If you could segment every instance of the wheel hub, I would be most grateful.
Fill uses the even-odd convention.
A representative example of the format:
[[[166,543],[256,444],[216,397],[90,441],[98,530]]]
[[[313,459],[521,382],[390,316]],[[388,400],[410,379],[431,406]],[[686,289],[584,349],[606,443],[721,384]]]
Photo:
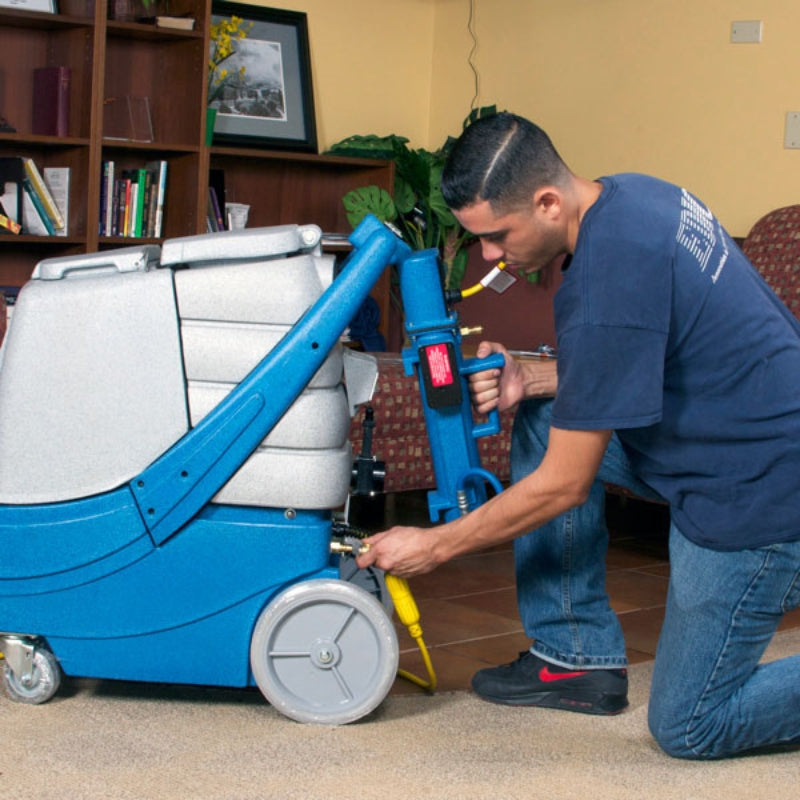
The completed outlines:
[[[312,663],[319,668],[324,669],[330,669],[337,665],[341,658],[341,651],[337,644],[331,640],[327,639],[321,639],[314,642],[311,649],[310,655]]]

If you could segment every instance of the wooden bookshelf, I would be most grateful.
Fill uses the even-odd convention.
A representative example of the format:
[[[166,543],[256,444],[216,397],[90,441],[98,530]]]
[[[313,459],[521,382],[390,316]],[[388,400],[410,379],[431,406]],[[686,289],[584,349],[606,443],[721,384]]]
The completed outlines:
[[[109,19],[105,0],[61,0],[59,15],[0,8],[0,113],[16,132],[0,132],[0,157],[30,156],[40,166],[70,166],[69,226],[66,236],[0,235],[0,285],[21,286],[41,259],[159,240],[98,235],[103,161],[113,159],[120,169],[131,169],[157,159],[167,159],[168,169],[163,238],[205,233],[209,169],[225,171],[225,197],[219,200],[251,205],[248,227],[293,223],[317,224],[326,232],[349,232],[341,197],[350,189],[372,183],[391,190],[393,171],[390,162],[205,144],[207,65],[211,0],[170,0],[170,13],[189,13],[198,19],[193,31],[156,28],[153,24]],[[33,69],[44,66],[68,66],[71,70],[68,137],[58,137],[32,134]],[[132,141],[109,137],[109,106],[129,96],[148,98],[153,131],[153,141]],[[384,333],[390,320],[388,275],[373,294],[381,307]]]

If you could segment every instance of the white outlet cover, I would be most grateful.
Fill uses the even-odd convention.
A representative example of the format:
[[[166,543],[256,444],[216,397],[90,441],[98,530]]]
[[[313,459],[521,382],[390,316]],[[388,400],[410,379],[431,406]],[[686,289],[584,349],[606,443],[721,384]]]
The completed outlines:
[[[800,112],[788,112],[786,116],[785,133],[784,147],[787,149],[800,149]]]
[[[736,21],[732,22],[730,43],[760,43],[762,40],[762,34],[763,26],[762,21],[758,20],[752,21]]]

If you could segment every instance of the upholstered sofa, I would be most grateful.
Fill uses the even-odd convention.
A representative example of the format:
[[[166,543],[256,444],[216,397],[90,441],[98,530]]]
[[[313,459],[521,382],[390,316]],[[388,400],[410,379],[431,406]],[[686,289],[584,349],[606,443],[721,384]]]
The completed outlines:
[[[379,382],[372,402],[375,424],[372,443],[372,454],[385,463],[384,492],[431,488],[435,485],[425,429],[424,418],[415,377],[406,377],[399,354],[379,354]],[[774,210],[758,221],[741,244],[743,250],[776,293],[800,321],[800,204]],[[478,440],[483,466],[505,482],[509,476],[508,459],[513,412],[501,414],[502,429],[499,435]],[[360,453],[364,410],[356,416],[351,429],[351,440],[355,453]]]

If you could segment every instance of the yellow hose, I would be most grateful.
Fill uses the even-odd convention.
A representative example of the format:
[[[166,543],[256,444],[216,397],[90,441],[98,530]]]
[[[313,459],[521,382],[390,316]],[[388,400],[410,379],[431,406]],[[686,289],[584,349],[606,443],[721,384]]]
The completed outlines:
[[[427,648],[422,637],[422,629],[419,623],[420,615],[414,599],[406,580],[387,573],[384,577],[400,621],[408,628],[409,633],[416,643],[422,656],[428,676],[428,681],[400,668],[397,674],[431,693],[437,688],[437,678]]]
[[[470,297],[479,292],[493,280],[498,273],[506,268],[506,263],[501,261],[479,282],[468,288],[461,291],[461,295],[462,299]]]

